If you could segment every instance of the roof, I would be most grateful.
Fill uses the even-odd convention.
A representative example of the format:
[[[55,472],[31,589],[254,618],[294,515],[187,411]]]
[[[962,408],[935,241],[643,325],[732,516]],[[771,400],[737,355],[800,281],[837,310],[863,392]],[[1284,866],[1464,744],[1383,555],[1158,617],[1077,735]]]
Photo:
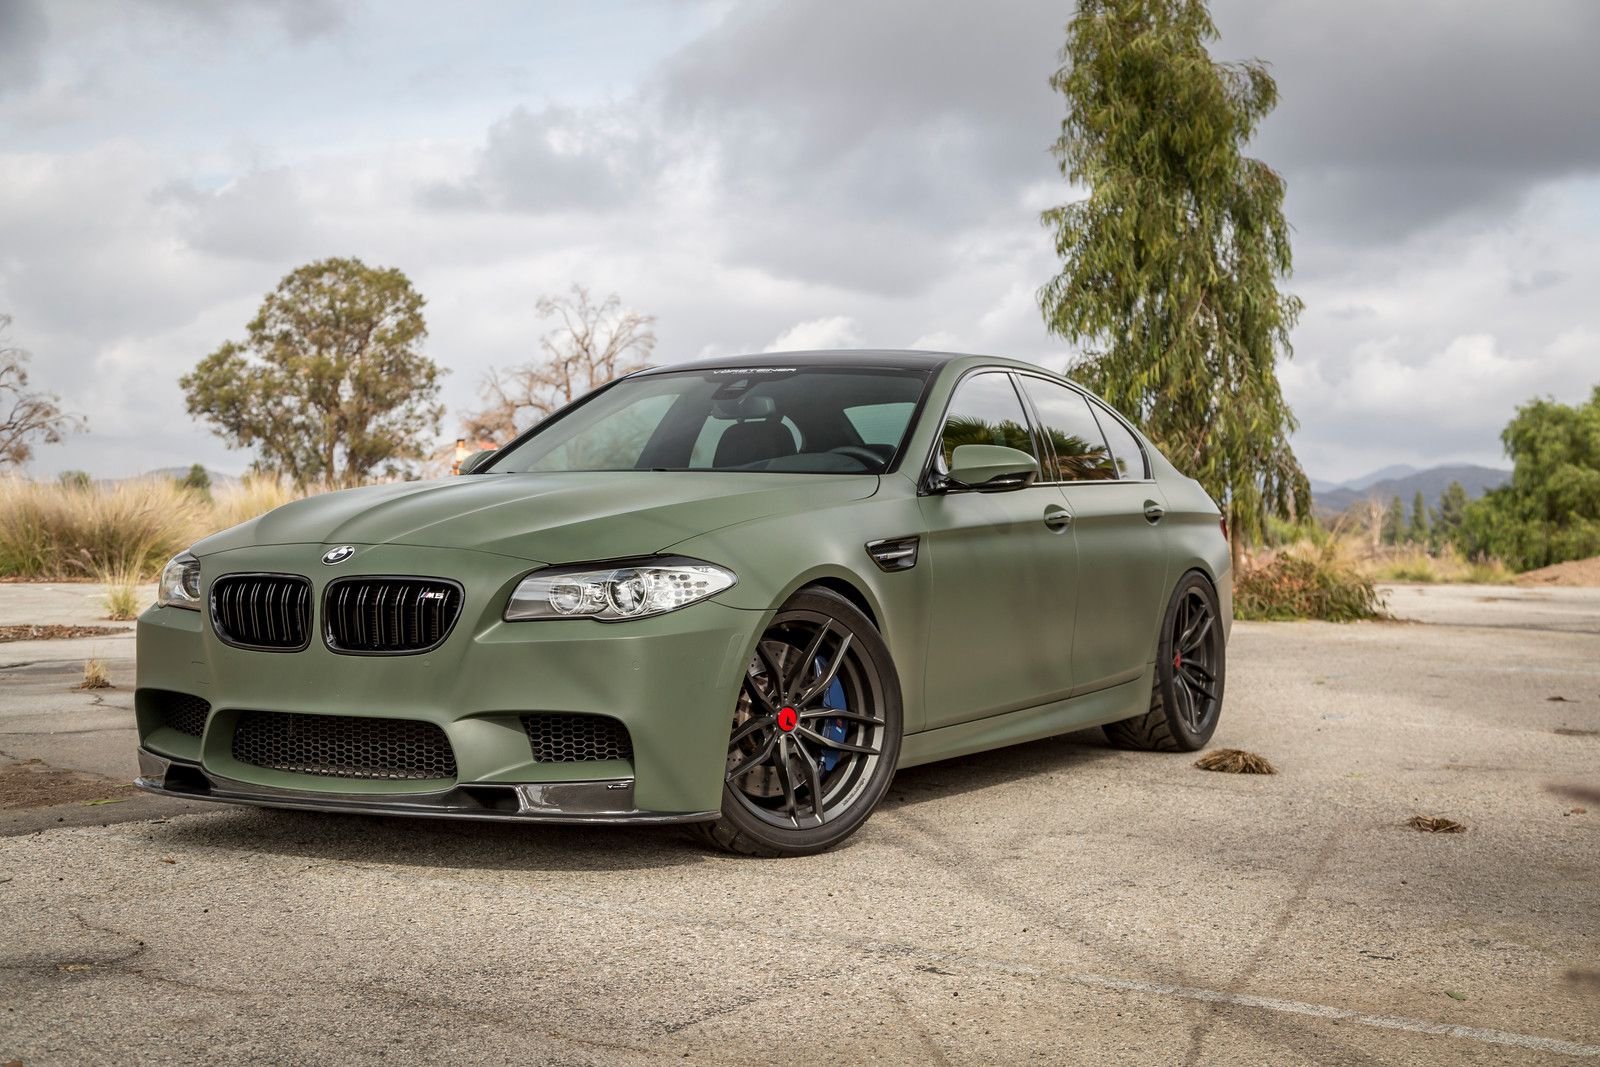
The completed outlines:
[[[931,370],[957,359],[965,358],[962,354],[903,350],[844,349],[751,354],[696,360],[653,367],[641,374],[721,369],[803,366],[844,366]]]

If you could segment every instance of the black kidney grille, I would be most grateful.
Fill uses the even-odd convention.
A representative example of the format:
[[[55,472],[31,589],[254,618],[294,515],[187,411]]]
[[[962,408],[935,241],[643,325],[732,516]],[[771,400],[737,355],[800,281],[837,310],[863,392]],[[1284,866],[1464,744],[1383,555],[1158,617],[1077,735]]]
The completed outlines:
[[[248,711],[243,713],[235,726],[231,752],[242,763],[270,769],[338,778],[402,780],[452,780],[458,772],[452,749],[442,729],[433,723],[411,720]]]
[[[196,696],[174,692],[160,694],[158,708],[163,725],[190,736],[198,738],[203,735],[210,708],[209,702]]]
[[[311,626],[311,587],[308,579],[294,575],[253,574],[221,576],[213,582],[210,596],[212,625],[219,637],[228,644],[254,649],[276,651],[296,651],[307,647]]]
[[[575,714],[522,715],[521,720],[530,741],[534,760],[540,762],[579,762],[616,759],[632,760],[631,737],[626,727],[618,720],[603,716]]]
[[[459,585],[439,579],[417,578],[374,578],[356,577],[332,582],[324,593],[324,612],[328,646],[336,652],[364,654],[393,654],[425,652],[441,644],[455,623],[462,607],[462,593]]]

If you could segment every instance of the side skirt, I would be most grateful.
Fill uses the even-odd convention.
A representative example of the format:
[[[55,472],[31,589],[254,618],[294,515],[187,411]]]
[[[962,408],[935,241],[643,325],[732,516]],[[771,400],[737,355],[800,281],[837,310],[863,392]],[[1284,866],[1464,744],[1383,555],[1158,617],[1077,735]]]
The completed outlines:
[[[1052,703],[906,736],[903,740],[899,767],[913,766],[1030,741],[1130,718],[1148,711],[1154,668],[1150,663],[1139,677],[1115,686]]]

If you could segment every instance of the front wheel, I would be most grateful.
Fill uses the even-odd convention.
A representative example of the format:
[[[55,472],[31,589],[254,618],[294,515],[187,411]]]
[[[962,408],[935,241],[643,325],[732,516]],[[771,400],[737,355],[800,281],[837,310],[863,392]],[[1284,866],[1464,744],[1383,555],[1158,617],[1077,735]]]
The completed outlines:
[[[902,733],[901,699],[898,678],[885,643],[869,619],[849,601],[826,590],[808,590],[796,595],[774,618],[758,642],[733,710],[720,820],[695,828],[705,842],[739,854],[772,857],[815,854],[836,846],[860,828],[885,793],[896,769]]]
[[[1220,717],[1225,677],[1225,643],[1216,594],[1208,580],[1197,572],[1190,572],[1177,584],[1164,617],[1149,710],[1146,714],[1102,727],[1108,739],[1118,747],[1175,752],[1199,750],[1210,740]]]

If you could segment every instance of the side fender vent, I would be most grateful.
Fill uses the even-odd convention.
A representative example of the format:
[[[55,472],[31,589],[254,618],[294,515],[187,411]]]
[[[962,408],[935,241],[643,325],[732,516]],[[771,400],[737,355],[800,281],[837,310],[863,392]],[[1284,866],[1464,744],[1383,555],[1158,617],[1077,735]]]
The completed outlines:
[[[865,547],[868,554],[881,571],[890,572],[909,570],[916,565],[920,540],[918,536],[903,537],[879,540],[867,543]]]

